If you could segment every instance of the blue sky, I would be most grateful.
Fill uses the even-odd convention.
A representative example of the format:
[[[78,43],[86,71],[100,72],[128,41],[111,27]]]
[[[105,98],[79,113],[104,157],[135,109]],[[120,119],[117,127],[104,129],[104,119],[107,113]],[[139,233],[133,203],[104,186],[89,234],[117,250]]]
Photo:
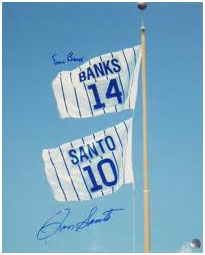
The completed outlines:
[[[135,3],[3,3],[3,252],[133,252],[133,245],[135,240],[137,252],[143,252],[143,215],[142,136],[141,78],[139,82],[139,91],[137,99],[137,107],[134,113],[133,159],[136,193],[136,238],[133,240],[133,217],[132,186],[126,185],[112,196],[87,202],[69,204],[56,202],[46,179],[41,153],[43,148],[53,147],[111,126],[131,116],[132,112],[128,111],[100,116],[93,119],[60,119],[51,86],[52,81],[59,71],[76,68],[77,63],[55,66],[51,58],[54,53],[63,58],[70,50],[78,57],[84,57],[86,60],[101,54],[122,49],[140,43],[140,15]],[[196,238],[202,239],[203,222],[202,167],[202,103],[202,3],[149,3],[144,16],[147,29],[147,80],[149,159],[151,207],[151,232],[153,252],[177,252],[184,243]],[[72,221],[81,220],[92,207],[97,206],[100,212],[112,208],[126,208],[106,224],[93,226],[81,233],[61,233],[46,243],[36,239],[36,234],[46,219],[59,210],[68,206],[73,211]]]

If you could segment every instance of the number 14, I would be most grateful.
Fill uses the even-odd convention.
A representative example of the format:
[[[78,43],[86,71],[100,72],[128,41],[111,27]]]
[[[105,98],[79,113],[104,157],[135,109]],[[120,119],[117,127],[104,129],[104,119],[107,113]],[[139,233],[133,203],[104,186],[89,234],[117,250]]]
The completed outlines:
[[[106,92],[106,98],[109,99],[115,97],[117,98],[119,104],[122,104],[122,93],[119,89],[116,79],[111,79],[109,83],[108,88]],[[96,104],[94,105],[93,106],[95,110],[102,108],[104,108],[106,106],[105,103],[103,103],[101,102],[99,94],[97,88],[96,84],[91,84],[93,85],[89,85],[88,88],[90,91],[91,89],[95,98]]]

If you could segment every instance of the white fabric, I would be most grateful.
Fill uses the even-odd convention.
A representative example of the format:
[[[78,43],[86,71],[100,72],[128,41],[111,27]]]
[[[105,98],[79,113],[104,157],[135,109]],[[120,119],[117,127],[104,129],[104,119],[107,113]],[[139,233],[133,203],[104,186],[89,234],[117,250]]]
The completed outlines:
[[[48,181],[53,191],[55,199],[59,201],[81,201],[101,197],[105,195],[111,194],[119,189],[123,184],[135,182],[134,181],[132,166],[132,118],[118,124],[107,129],[68,143],[62,145],[56,148],[50,149],[44,149],[42,154],[45,166],[45,170]],[[94,186],[89,174],[86,169],[90,166],[96,182],[96,184],[102,186],[97,190],[91,190]],[[102,175],[104,175],[105,181],[103,180]]]
[[[108,113],[121,111],[127,109],[134,109],[136,101],[139,71],[141,59],[141,46],[135,46],[130,48],[96,57],[88,61],[72,71],[61,71],[54,80],[52,85],[58,108],[61,118],[73,117],[78,118],[90,117]],[[97,93],[101,103],[96,105],[96,93]],[[115,81],[110,85],[111,80]],[[92,91],[96,88],[97,92]],[[95,87],[93,89],[93,83]]]

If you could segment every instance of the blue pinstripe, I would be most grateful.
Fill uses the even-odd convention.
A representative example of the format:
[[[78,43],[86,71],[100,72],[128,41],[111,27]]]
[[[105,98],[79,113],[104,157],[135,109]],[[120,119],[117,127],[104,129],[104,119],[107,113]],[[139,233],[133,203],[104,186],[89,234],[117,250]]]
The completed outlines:
[[[122,50],[124,56],[127,66],[129,77],[130,80],[130,71],[128,62],[126,56],[124,52],[124,50]]]
[[[122,142],[116,128],[116,126],[114,126],[114,128],[118,137],[120,143],[123,150],[123,148]]]
[[[135,65],[136,67],[136,53],[134,47],[132,47],[134,54]]]
[[[128,128],[125,121],[123,122],[126,128],[127,134],[128,132]]]
[[[126,56],[124,52],[124,50],[122,50],[123,54],[124,57],[127,65],[128,72],[129,80],[129,84],[130,82],[130,71],[128,62]],[[130,94],[129,96],[129,109],[130,107]]]
[[[60,152],[64,162],[64,164],[66,168],[67,172],[69,176],[74,190],[78,199],[79,200],[80,200],[79,195],[75,187],[70,173],[66,163],[65,159],[63,155],[63,153],[61,149],[61,147],[59,147]]]
[[[74,90],[77,104],[78,109],[79,113],[80,118],[81,117],[81,113],[79,105],[78,97],[77,96],[76,89],[73,83],[72,78],[72,74],[70,71],[70,78],[71,82],[73,85]]]
[[[64,189],[63,188],[60,181],[56,168],[54,164],[50,153],[48,149],[48,155],[49,153],[50,160],[54,168],[57,179],[60,187],[64,196],[65,200],[66,202],[67,200]]]
[[[62,75],[60,72],[60,80],[61,88],[63,96],[64,103],[65,105],[66,111],[69,117],[70,117],[70,115],[68,111],[67,105],[64,92],[62,80],[61,75]]]
[[[133,82],[134,77],[134,73],[136,66],[136,53],[133,47],[132,48],[132,49],[134,53],[134,59],[135,63],[133,73],[131,85],[130,94],[132,92]],[[129,101],[129,108],[130,106],[130,99]]]

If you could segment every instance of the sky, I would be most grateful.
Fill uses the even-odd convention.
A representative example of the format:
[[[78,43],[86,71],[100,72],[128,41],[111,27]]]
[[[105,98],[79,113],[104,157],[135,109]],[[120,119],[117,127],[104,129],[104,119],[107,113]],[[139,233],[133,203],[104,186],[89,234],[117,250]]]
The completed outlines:
[[[3,3],[3,210],[3,252],[60,252],[133,252],[135,243],[137,252],[143,252],[143,207],[142,120],[141,77],[139,82],[136,108],[134,112],[133,148],[133,168],[135,179],[136,197],[134,203],[132,185],[126,185],[113,195],[86,202],[62,203],[55,201],[45,175],[44,166],[41,154],[43,148],[51,148],[112,126],[130,117],[133,113],[129,110],[118,113],[104,115],[95,118],[77,119],[60,119],[51,85],[52,81],[60,70],[73,70],[79,63],[69,63],[55,66],[51,56],[56,53],[61,59],[69,52],[73,52],[76,57],[83,57],[85,61],[102,54],[123,49],[140,43],[140,14],[135,3],[8,3]],[[144,19],[147,30],[147,80],[148,140],[150,192],[152,252],[179,252],[182,246],[197,237],[202,241],[203,229],[203,185],[202,130],[203,126],[202,111],[203,100],[202,67],[202,3],[149,3],[144,15]],[[105,224],[95,225],[79,233],[59,233],[46,242],[37,240],[36,235],[39,229],[48,218],[60,210],[69,207],[72,213],[70,221],[74,222],[84,218],[95,205],[100,213],[111,208],[125,208]]]

